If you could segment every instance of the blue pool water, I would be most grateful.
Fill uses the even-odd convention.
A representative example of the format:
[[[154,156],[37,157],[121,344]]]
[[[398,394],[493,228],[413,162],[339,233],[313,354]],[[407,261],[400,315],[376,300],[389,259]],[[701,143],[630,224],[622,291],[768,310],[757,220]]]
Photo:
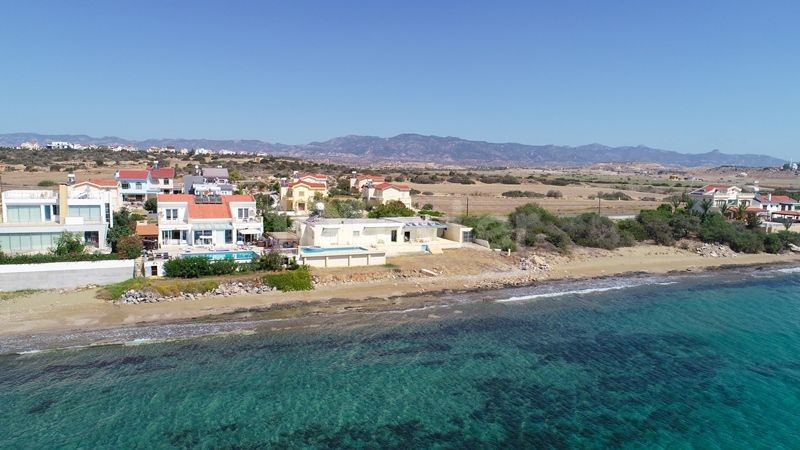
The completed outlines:
[[[188,253],[181,256],[191,256],[193,257],[198,256],[203,256],[209,258],[207,259],[216,260],[230,259],[239,260],[251,260],[258,254],[253,251],[219,251],[215,252],[195,253]]]
[[[352,246],[350,247],[301,247],[302,253],[336,253],[358,251],[365,251],[368,249],[361,247]]]

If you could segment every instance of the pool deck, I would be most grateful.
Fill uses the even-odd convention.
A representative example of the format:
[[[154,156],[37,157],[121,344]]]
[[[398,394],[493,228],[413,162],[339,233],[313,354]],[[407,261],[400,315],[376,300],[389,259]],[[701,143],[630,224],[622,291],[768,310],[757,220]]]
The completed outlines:
[[[161,249],[155,250],[155,253],[167,253],[170,257],[199,255],[204,254],[218,252],[245,252],[252,251],[259,255],[266,250],[262,247],[245,245],[245,246],[230,245],[210,247],[210,246],[184,246],[162,246]]]

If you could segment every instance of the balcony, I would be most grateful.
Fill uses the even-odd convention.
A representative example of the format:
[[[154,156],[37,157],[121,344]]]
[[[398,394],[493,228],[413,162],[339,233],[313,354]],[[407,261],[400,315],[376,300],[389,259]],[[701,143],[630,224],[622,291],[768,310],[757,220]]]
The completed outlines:
[[[58,195],[56,191],[42,190],[33,190],[29,191],[17,190],[12,191],[7,191],[2,194],[3,200],[30,200],[53,199],[57,199]]]

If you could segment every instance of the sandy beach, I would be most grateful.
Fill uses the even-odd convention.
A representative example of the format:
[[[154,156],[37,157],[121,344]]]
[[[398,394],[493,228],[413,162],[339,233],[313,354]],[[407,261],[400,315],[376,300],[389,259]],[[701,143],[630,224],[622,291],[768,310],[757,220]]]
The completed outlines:
[[[436,292],[475,289],[488,289],[563,279],[587,279],[635,272],[662,273],[677,271],[700,271],[711,268],[736,265],[753,265],[800,262],[800,255],[740,254],[735,257],[715,258],[703,257],[687,250],[650,245],[639,246],[614,250],[578,249],[571,256],[539,255],[548,262],[548,270],[520,270],[518,256],[507,256],[497,252],[464,248],[441,255],[395,259],[393,268],[314,269],[313,274],[320,282],[314,291],[221,297],[204,297],[197,300],[131,305],[121,305],[97,298],[97,288],[65,291],[41,291],[0,301],[0,335],[29,335],[107,329],[149,323],[178,321],[188,319],[212,319],[216,316],[269,309],[274,317],[284,317],[390,307],[404,306],[404,297]],[[418,272],[423,267],[441,275],[429,276]]]

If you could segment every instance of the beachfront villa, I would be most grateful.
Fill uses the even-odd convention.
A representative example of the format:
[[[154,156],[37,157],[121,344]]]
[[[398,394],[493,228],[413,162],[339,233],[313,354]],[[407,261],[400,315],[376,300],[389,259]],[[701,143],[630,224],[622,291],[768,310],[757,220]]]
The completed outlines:
[[[406,207],[411,208],[412,204],[409,186],[404,184],[386,183],[374,183],[369,181],[362,187],[362,196],[369,206],[376,206],[398,201],[403,203]]]
[[[418,217],[399,217],[375,219],[330,219],[314,217],[294,222],[294,230],[299,242],[299,255],[301,263],[319,267],[333,267],[384,264],[386,257],[406,254],[441,253],[443,249],[459,248],[470,239],[472,229],[458,224],[443,223]]]
[[[255,199],[250,195],[198,196],[187,194],[162,194],[157,197],[158,232],[158,244],[161,248],[173,246],[174,250],[201,247],[207,249],[232,249],[258,240],[263,234],[263,219],[257,215]]]
[[[119,189],[109,180],[95,180],[70,185],[60,185],[58,191],[46,190],[11,190],[2,193],[2,221],[0,225],[0,246],[3,252],[16,254],[37,253],[46,252],[53,248],[60,235],[65,232],[75,233],[90,247],[100,251],[110,251],[106,240],[108,230],[113,224],[113,213],[121,204]]]
[[[740,188],[736,186],[709,184],[688,193],[689,197],[696,200],[695,209],[700,209],[702,200],[710,200],[713,206],[718,208],[724,205],[732,208],[736,208],[740,205],[750,206],[756,194],[750,193],[746,193]]]
[[[175,169],[171,167],[160,168],[157,166],[141,170],[122,169],[115,172],[115,179],[119,184],[120,193],[124,202],[143,202],[150,198],[154,198],[160,194],[169,194],[175,191],[174,179],[175,175]]]
[[[328,196],[327,176],[320,174],[300,174],[295,172],[290,179],[282,178],[280,181],[280,205],[282,210],[289,215],[308,215],[314,208],[314,203],[319,200]]]

